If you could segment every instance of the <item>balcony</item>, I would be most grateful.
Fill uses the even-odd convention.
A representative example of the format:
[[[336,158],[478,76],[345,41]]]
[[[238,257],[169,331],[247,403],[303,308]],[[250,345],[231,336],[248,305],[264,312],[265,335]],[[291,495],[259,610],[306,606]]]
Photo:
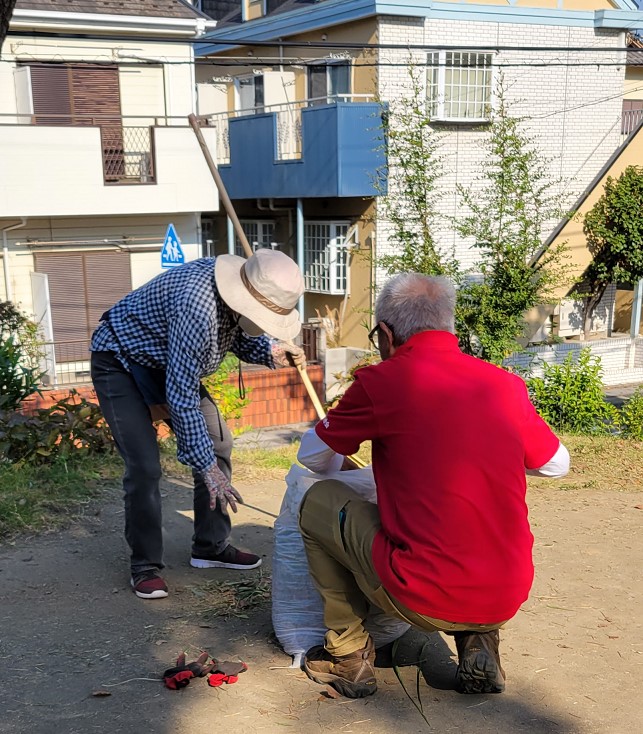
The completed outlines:
[[[231,199],[276,198],[359,197],[375,196],[384,192],[376,183],[385,167],[386,160],[382,130],[381,105],[353,95],[328,104],[326,99],[258,108],[252,111],[213,115],[202,118],[204,129],[213,131],[220,172]]]
[[[0,179],[0,217],[79,216],[174,213],[218,210],[218,195],[194,133],[184,118],[131,118],[107,119],[73,117],[74,124],[50,117],[36,120],[30,116],[0,115],[0,157],[2,172]],[[214,155],[215,149],[215,130],[204,129],[205,140]]]

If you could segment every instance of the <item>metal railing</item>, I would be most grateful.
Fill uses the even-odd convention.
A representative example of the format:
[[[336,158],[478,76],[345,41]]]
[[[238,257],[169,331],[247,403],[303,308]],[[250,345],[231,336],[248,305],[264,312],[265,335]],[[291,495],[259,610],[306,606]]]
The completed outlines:
[[[634,130],[643,119],[643,109],[637,109],[633,110],[625,110],[622,112],[621,123],[621,135],[626,136],[633,132]]]
[[[121,128],[101,127],[104,179],[106,183],[155,183],[154,151],[153,147],[154,139],[152,127],[126,127]]]
[[[307,362],[311,364],[320,362],[321,346],[321,326],[317,323],[303,323],[300,334],[301,346],[305,354]]]
[[[374,102],[374,96],[367,94],[349,94],[330,97],[316,98],[289,103],[283,103],[271,105],[263,105],[251,108],[200,116],[201,121],[209,127],[215,128],[216,150],[216,157],[219,164],[230,164],[229,123],[230,118],[250,117],[261,114],[274,114],[276,118],[277,146],[277,160],[295,160],[301,158],[302,152],[302,127],[301,114],[303,109],[342,102]]]
[[[51,387],[91,383],[90,370],[90,358],[89,351],[90,339],[73,340],[49,342],[43,344],[42,370],[44,374],[42,381],[44,386]]]

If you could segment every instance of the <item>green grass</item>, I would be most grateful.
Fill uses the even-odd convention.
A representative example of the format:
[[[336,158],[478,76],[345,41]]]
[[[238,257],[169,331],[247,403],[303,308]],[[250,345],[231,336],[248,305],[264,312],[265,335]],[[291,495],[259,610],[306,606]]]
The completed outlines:
[[[75,516],[81,513],[83,509],[105,486],[106,480],[115,480],[122,472],[122,462],[116,456],[92,457],[79,457],[66,462],[60,461],[36,467],[0,464],[0,541],[6,541],[18,534],[28,534],[53,530],[65,525]]]
[[[80,455],[71,460],[35,467],[0,464],[0,542],[10,540],[17,535],[51,531],[60,528],[82,513],[87,504],[107,486],[117,484],[124,466],[118,456],[87,457]],[[531,488],[567,491],[643,491],[642,453],[643,442],[606,436],[594,437],[562,435],[561,439],[571,452],[572,464],[568,477],[554,481],[529,478]],[[233,454],[234,483],[239,486],[272,480],[281,481],[296,458],[298,443],[282,447],[236,449]],[[167,476],[191,480],[190,470],[176,460],[174,443],[168,440],[162,448],[162,463]],[[370,446],[365,445],[359,453],[364,460],[370,460]]]

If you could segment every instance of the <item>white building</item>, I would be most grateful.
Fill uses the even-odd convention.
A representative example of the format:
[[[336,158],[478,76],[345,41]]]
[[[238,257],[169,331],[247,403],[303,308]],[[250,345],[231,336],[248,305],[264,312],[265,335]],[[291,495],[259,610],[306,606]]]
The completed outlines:
[[[62,6],[50,0],[18,0],[0,63],[0,227],[4,277],[0,279],[0,299],[9,299],[41,322],[45,338],[57,344],[49,352],[59,365],[56,373],[50,363],[51,378],[60,379],[61,362],[69,372],[85,370],[88,340],[102,312],[125,294],[161,271],[161,250],[169,222],[175,225],[186,261],[201,256],[200,212],[218,210],[218,195],[187,117],[195,108],[193,41],[215,24],[182,0],[75,0]],[[211,132],[204,131],[210,145]]]

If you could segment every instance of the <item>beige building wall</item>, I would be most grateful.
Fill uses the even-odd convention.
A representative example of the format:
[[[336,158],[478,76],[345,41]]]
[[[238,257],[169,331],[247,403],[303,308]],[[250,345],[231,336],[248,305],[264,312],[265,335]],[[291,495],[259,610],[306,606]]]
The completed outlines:
[[[13,81],[15,69],[22,63],[53,60],[60,61],[110,62],[121,65],[119,73],[123,106],[123,114],[164,115],[183,119],[194,110],[194,67],[189,63],[193,58],[192,44],[152,42],[136,38],[131,40],[61,39],[18,37],[9,35],[2,47],[3,62],[0,66],[0,114],[16,113],[16,101]],[[163,61],[182,62],[163,65]]]
[[[245,46],[209,57],[211,64],[197,66],[196,73],[197,83],[211,83],[213,77],[219,81],[227,80],[228,90],[228,111],[235,110],[234,78],[262,71],[278,71],[281,67],[285,72],[295,72],[295,101],[306,100],[307,93],[305,68],[293,68],[287,64],[280,66],[279,61],[290,59],[304,65],[308,61],[335,60],[346,58],[353,58],[352,79],[352,94],[375,95],[377,74],[375,65],[376,53],[368,50],[344,52],[340,49],[327,52],[321,49],[309,48],[304,45],[300,48],[274,48]],[[288,41],[300,41],[304,44],[324,40],[330,43],[371,44],[377,41],[377,24],[375,18],[339,26],[335,26],[310,33],[289,36]],[[233,69],[228,66],[216,66],[216,58],[249,58],[248,63]],[[276,64],[270,68],[257,62],[272,61]],[[253,65],[253,58],[257,63]]]
[[[624,99],[629,100],[643,100],[643,67],[628,66],[625,73],[624,94]]]
[[[130,258],[132,282],[132,287],[137,288],[162,271],[160,255],[168,224],[174,223],[187,261],[200,257],[201,247],[200,218],[194,214],[169,214],[165,216],[131,217],[120,216],[84,218],[40,218],[28,219],[25,227],[8,233],[10,280],[14,302],[29,315],[33,309],[30,275],[34,270],[34,253],[103,250],[119,250],[118,246],[100,242],[111,239],[120,242],[127,238],[127,245],[132,251],[125,256]],[[18,223],[16,219],[0,219],[0,231],[6,227]],[[0,277],[0,300],[6,300],[4,278]]]

